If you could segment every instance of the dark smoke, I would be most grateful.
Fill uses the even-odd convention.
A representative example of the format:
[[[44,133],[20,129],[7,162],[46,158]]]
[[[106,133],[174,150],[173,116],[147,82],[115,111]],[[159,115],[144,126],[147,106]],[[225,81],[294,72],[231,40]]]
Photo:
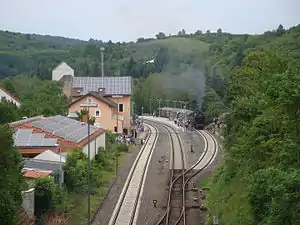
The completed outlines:
[[[177,74],[172,73],[170,68],[167,68],[166,71],[161,73],[161,86],[162,84],[165,90],[174,92],[175,91],[181,91],[188,92],[189,96],[195,96],[200,110],[201,110],[203,103],[206,83],[206,79],[203,72],[201,70],[194,67],[190,65],[185,64],[181,64],[179,72],[177,72]]]

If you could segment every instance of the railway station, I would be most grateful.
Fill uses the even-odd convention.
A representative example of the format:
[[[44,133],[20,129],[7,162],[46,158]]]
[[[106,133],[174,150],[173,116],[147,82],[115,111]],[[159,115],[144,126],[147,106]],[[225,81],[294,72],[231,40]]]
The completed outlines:
[[[174,120],[177,114],[180,113],[185,117],[191,114],[192,113],[194,112],[192,111],[187,109],[177,108],[165,107],[161,107],[163,108],[158,108],[159,113],[159,117],[169,118],[170,120]]]

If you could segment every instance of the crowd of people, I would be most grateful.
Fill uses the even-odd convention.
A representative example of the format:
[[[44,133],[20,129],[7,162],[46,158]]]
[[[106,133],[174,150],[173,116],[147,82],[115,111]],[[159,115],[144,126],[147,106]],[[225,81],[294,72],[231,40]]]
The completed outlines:
[[[132,124],[132,128],[129,134],[127,136],[124,132],[123,135],[118,135],[116,138],[117,141],[119,142],[123,142],[128,144],[132,144],[136,145],[136,140],[139,132],[144,132],[144,127],[142,121],[139,119],[135,119]],[[145,140],[143,139],[141,139],[141,144],[142,146],[145,142]]]

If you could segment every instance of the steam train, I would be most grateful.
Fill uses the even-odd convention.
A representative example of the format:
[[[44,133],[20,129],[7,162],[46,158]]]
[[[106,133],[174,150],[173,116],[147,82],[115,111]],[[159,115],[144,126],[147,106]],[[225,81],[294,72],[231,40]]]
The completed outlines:
[[[176,118],[180,120],[179,118],[184,118],[184,121],[186,121],[186,126],[190,125],[189,124],[196,129],[199,130],[203,129],[205,125],[205,117],[203,113],[199,110],[191,112],[187,115],[182,115],[182,113],[178,112]]]
[[[199,110],[197,110],[193,112],[190,116],[191,116],[190,120],[192,124],[192,125],[195,129],[200,130],[204,128],[205,124],[205,118],[204,114]]]

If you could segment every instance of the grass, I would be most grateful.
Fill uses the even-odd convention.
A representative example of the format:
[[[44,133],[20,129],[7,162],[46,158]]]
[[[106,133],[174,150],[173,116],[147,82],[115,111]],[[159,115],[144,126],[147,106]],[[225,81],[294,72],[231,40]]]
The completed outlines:
[[[69,196],[71,205],[75,207],[73,209],[70,213],[71,223],[75,225],[82,225],[87,219],[88,206],[87,205],[87,195],[82,195],[75,193],[71,193]],[[113,166],[113,171],[107,172],[109,171],[103,171],[103,185],[99,188],[94,189],[90,199],[91,200],[90,205],[91,203],[91,216],[94,214],[97,209],[97,208],[102,201],[109,187],[108,186],[111,181],[115,178],[116,174],[116,168],[117,167]],[[119,168],[123,166],[125,162],[125,159],[126,153],[123,152],[119,154],[118,161]],[[129,152],[130,152],[135,148],[139,148],[139,147],[138,143],[137,146],[129,146]],[[115,161],[116,160],[112,159],[111,160],[112,165],[115,165]]]
[[[190,38],[182,37],[172,37],[170,38],[150,41],[137,44],[137,46],[142,47],[147,47],[156,46],[160,47],[163,46],[167,47],[171,49],[176,49],[185,54],[189,54],[192,52],[198,51],[200,52],[207,51],[209,47],[209,45],[205,42]]]
[[[71,203],[74,207],[72,211],[70,213],[71,223],[75,225],[82,225],[87,219],[88,213],[87,215],[88,209],[87,200],[88,196],[86,195],[82,195],[75,193],[71,193],[69,196]],[[108,185],[115,177],[115,171],[111,171],[113,172],[103,172],[103,179],[104,185],[99,188],[93,189],[92,193],[90,197],[91,216],[94,214],[97,209],[97,208],[102,201],[108,189]]]
[[[207,181],[205,181],[205,185],[210,189],[207,194],[207,197],[205,201],[205,205],[209,208],[209,215],[207,219],[206,224],[212,224],[212,216],[218,215],[220,224],[233,225],[241,224],[246,225],[252,225],[252,214],[250,205],[248,199],[247,195],[248,191],[247,188],[247,184],[242,176],[237,176],[233,178],[228,182],[225,182],[223,174],[219,172],[218,179],[213,182],[212,178]]]

